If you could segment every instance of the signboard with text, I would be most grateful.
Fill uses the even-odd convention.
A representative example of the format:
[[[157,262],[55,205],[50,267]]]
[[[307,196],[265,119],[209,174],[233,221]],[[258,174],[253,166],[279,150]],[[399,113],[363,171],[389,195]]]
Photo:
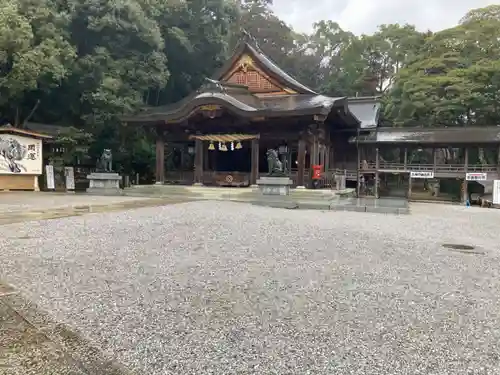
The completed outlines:
[[[487,179],[487,173],[466,173],[466,180],[469,181],[486,181]]]
[[[65,167],[65,175],[66,189],[69,190],[75,190],[74,167]]]
[[[432,171],[412,171],[410,172],[410,176],[411,178],[420,179],[433,179],[434,177],[434,172]]]
[[[54,169],[53,165],[47,165],[45,166],[46,172],[46,181],[47,189],[55,189],[55,182]]]
[[[498,205],[500,205],[500,180],[494,180],[493,189],[493,204]]]

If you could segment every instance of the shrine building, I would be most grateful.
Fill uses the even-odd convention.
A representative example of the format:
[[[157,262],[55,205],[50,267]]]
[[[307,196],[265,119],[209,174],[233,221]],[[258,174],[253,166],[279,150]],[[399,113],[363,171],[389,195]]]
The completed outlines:
[[[248,36],[240,42],[233,55],[199,90],[173,105],[147,108],[135,115],[123,117],[124,123],[154,128],[156,136],[156,184],[193,184],[209,186],[233,186],[243,187],[255,185],[259,175],[268,172],[266,153],[268,149],[275,149],[289,161],[289,176],[297,187],[312,187],[312,165],[322,165],[320,187],[334,188],[335,176],[344,175],[348,187],[357,188],[358,196],[369,195],[377,197],[386,193],[401,191],[407,196],[412,195],[412,180],[414,188],[424,179],[448,178],[466,181],[467,173],[479,173],[488,180],[497,179],[500,169],[500,128],[496,126],[477,128],[437,128],[426,124],[413,128],[379,128],[380,103],[377,97],[328,97],[318,93],[297,81],[268,58]],[[489,149],[494,155],[490,162],[478,164],[469,162],[469,150]],[[453,148],[460,150],[461,163],[452,164],[442,161],[436,149]],[[414,160],[418,150],[432,149],[430,160]],[[464,182],[463,195],[467,194],[467,183]]]

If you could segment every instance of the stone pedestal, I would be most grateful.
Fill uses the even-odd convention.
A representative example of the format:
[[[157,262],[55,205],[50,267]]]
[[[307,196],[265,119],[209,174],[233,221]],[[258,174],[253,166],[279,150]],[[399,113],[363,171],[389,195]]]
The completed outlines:
[[[336,190],[345,190],[346,188],[346,176],[344,175],[335,175],[335,184]]]
[[[120,182],[121,178],[118,173],[108,172],[94,172],[86,176],[89,181],[89,188],[87,189],[87,193],[98,195],[122,195],[122,189],[120,189]]]
[[[293,182],[290,178],[286,177],[276,177],[266,176],[261,178],[257,180],[257,184],[259,187],[260,192],[264,195],[287,196],[290,194],[290,188]]]

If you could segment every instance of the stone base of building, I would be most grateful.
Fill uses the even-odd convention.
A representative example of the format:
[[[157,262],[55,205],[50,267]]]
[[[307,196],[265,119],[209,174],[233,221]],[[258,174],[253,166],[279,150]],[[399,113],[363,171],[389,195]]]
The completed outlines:
[[[261,193],[264,195],[273,195],[286,196],[290,195],[290,188],[294,182],[290,178],[286,177],[276,177],[266,176],[261,178],[257,180],[257,184]]]
[[[123,191],[120,187],[120,183],[121,177],[118,173],[94,172],[86,176],[89,181],[89,188],[86,189],[87,193],[98,195],[122,195]]]

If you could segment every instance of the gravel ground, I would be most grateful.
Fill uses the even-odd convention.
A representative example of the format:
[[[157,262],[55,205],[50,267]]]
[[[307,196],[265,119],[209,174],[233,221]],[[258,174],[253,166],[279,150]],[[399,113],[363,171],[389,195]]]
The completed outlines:
[[[409,374],[500,374],[500,254],[499,235],[500,211],[440,205],[413,205],[413,215],[395,216],[341,212],[297,211],[257,207],[239,203],[205,201],[169,206],[3,226],[0,242],[0,277],[12,283],[58,318],[69,323],[130,369],[145,374],[356,374],[370,375]],[[475,244],[482,254],[465,254],[444,249],[441,243]]]

